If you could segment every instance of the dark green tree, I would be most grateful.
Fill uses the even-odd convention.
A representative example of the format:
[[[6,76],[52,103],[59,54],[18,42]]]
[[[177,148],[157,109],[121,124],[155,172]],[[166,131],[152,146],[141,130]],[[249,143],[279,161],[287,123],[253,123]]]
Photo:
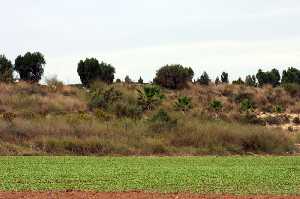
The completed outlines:
[[[188,81],[192,81],[194,74],[193,70],[190,68],[183,67],[182,65],[166,65],[158,70],[154,79],[154,83],[166,88],[173,89],[179,89],[184,88],[187,84]]]
[[[222,83],[229,83],[229,77],[228,73],[224,72],[221,74],[221,79]]]
[[[46,63],[46,62],[43,55],[39,52],[36,52],[32,53],[28,52],[23,56],[20,55],[16,58],[15,63],[15,67],[14,69],[19,73],[20,77],[21,80],[26,81],[35,82],[39,82],[44,72],[44,66]]]
[[[141,76],[138,81],[139,84],[143,84],[144,82]]]
[[[283,71],[282,78],[282,83],[284,84],[293,83],[300,84],[300,70],[299,70],[295,68],[292,67],[288,68],[289,69]]]
[[[109,84],[112,83],[114,79],[115,69],[112,65],[104,63],[104,62],[99,63],[97,59],[93,58],[87,58],[83,61],[82,59],[78,64],[78,66],[77,71],[83,85],[88,87],[93,81],[99,80]]]
[[[249,75],[247,76],[246,77],[245,84],[248,86],[252,86],[253,87],[257,86],[256,79],[255,75],[251,75],[253,76]]]
[[[13,81],[13,66],[10,60],[7,59],[4,55],[0,55],[0,82],[4,82],[8,83]]]
[[[129,76],[127,75],[126,75],[124,80],[126,84],[131,84],[133,82]]]
[[[203,73],[197,81],[200,85],[209,85],[210,81],[211,81],[208,74],[206,74],[208,73],[204,71]]]
[[[259,86],[262,86],[268,84],[272,85],[274,87],[278,86],[280,83],[280,78],[281,80],[280,74],[278,70],[274,68],[270,71],[264,72],[260,69],[259,68],[257,75],[256,73],[256,77],[258,81]]]
[[[232,84],[242,85],[246,83],[241,79],[243,78],[239,77],[238,80],[233,81]]]

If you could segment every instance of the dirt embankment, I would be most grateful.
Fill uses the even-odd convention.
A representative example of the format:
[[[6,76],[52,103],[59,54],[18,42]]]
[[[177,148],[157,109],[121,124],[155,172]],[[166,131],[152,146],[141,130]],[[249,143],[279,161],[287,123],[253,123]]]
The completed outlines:
[[[87,192],[0,192],[0,199],[21,199],[19,198],[26,199],[64,199],[99,199],[97,198],[104,199],[286,199],[300,199],[300,196],[227,196],[213,195],[209,196],[190,194],[165,194],[151,193],[137,192],[115,193],[109,193]]]

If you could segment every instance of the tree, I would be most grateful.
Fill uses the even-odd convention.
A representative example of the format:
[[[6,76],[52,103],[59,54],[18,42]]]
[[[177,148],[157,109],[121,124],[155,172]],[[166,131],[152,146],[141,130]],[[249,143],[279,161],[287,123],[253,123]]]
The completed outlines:
[[[32,53],[28,52],[23,56],[20,55],[16,58],[15,63],[15,70],[19,73],[20,77],[20,79],[24,81],[37,82],[40,80],[44,72],[44,66],[46,63],[46,62],[43,55],[39,52],[36,52]]]
[[[255,75],[251,75],[253,76],[249,75],[247,76],[246,77],[245,84],[248,86],[252,86],[253,87],[257,86],[256,79]]]
[[[228,73],[224,72],[221,74],[221,79],[222,83],[227,83],[225,84],[229,83],[229,77]]]
[[[163,87],[171,89],[179,89],[184,88],[187,84],[188,81],[192,81],[194,74],[193,70],[190,68],[183,67],[182,65],[167,65],[165,66],[164,66],[157,71],[156,76],[154,79],[154,83],[155,83]]]
[[[127,74],[125,77],[125,80],[124,80],[126,84],[131,84],[133,82],[129,76]]]
[[[219,85],[220,84],[220,80],[218,76],[215,81],[215,85]]]
[[[232,84],[242,85],[246,83],[241,79],[243,78],[239,77],[238,80],[233,81]]]
[[[204,71],[203,73],[197,81],[200,85],[209,85],[210,81],[211,81],[208,74],[206,74],[208,73]]]
[[[284,70],[282,76],[282,83],[284,84],[293,83],[300,84],[300,70],[299,70],[295,68],[291,67],[292,68],[288,68],[288,70]]]
[[[87,58],[83,61],[82,59],[78,64],[78,66],[77,71],[83,85],[89,87],[89,86],[93,81],[100,80],[106,83],[110,84],[112,83],[114,79],[115,69],[112,65],[104,63],[104,62],[99,63],[97,59],[93,58]]]
[[[258,81],[259,86],[264,86],[262,85],[268,84],[272,85],[274,87],[278,86],[280,83],[280,79],[281,79],[279,71],[277,69],[273,69],[270,71],[264,72],[260,69],[259,68],[257,75],[256,73],[256,77]]]
[[[13,66],[10,60],[7,59],[4,55],[0,55],[0,82],[7,82],[5,83],[12,82],[13,80]]]
[[[139,84],[143,84],[144,82],[142,78],[140,77],[138,81]]]

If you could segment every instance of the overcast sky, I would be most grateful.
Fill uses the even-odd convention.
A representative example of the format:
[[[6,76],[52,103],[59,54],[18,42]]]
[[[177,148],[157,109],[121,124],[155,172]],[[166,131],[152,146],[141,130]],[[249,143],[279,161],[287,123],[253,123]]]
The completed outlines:
[[[47,62],[45,69],[45,76],[52,76],[56,74],[58,78],[66,83],[76,83],[80,81],[76,71],[79,60],[88,57],[95,57],[99,60],[112,64],[116,69],[116,77],[124,79],[127,74],[133,79],[138,79],[140,75],[147,81],[152,80],[156,71],[161,65],[178,63],[193,68],[197,77],[205,70],[214,78],[223,71],[228,71],[232,79],[256,72],[258,68],[268,69],[275,67],[282,69],[291,66],[299,68],[300,64],[300,0],[295,0],[0,0],[1,5],[0,18],[0,54],[4,54],[13,61],[17,55],[30,51],[39,51],[44,54]]]

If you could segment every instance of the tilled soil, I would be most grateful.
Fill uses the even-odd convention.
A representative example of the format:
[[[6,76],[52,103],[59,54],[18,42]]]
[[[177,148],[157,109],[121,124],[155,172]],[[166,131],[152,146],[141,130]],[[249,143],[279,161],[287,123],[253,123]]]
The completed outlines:
[[[59,199],[116,199],[300,199],[300,196],[227,196],[213,195],[209,196],[192,194],[163,194],[155,193],[135,192],[113,193],[89,192],[0,192],[0,199]]]

